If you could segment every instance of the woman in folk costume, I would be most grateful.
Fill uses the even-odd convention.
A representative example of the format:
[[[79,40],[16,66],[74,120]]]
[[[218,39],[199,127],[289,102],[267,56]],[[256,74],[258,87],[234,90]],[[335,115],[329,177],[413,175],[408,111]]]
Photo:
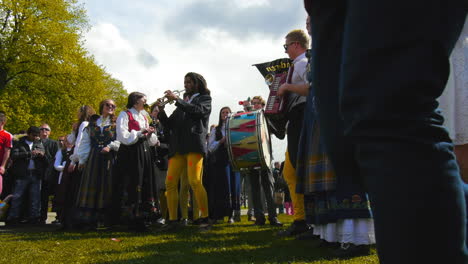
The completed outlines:
[[[113,220],[119,220],[122,214],[123,218],[132,230],[137,231],[143,231],[147,229],[145,222],[156,210],[157,190],[154,177],[152,159],[150,146],[155,146],[158,142],[154,127],[150,126],[151,120],[150,116],[144,109],[146,102],[146,95],[139,92],[132,92],[128,97],[127,110],[120,113],[117,119],[116,129],[117,135],[117,140],[121,143],[117,155],[116,170],[113,186],[113,215]]]
[[[73,131],[67,137],[68,142],[74,145],[74,149],[72,155],[69,157],[72,161],[70,165],[68,166],[68,170],[70,173],[74,171],[79,161],[78,153],[78,149],[82,139],[83,134],[83,130],[88,126],[91,116],[95,114],[95,110],[91,106],[87,105],[84,105],[79,108],[78,115],[78,122],[73,124]]]
[[[70,178],[63,177],[66,173],[67,164],[70,164],[70,156],[73,152],[73,146],[66,138],[63,143],[61,148],[57,152],[55,157],[54,166],[55,170],[59,172],[59,176],[58,178],[55,199],[57,210],[57,218],[59,221],[64,217],[62,217],[64,209],[65,209],[64,198],[68,190],[67,189],[70,185]]]
[[[354,179],[358,173],[355,167],[349,166],[344,170],[335,171],[328,157],[319,130],[320,123],[318,119],[315,104],[315,91],[309,67],[308,72],[308,79],[311,84],[307,92],[307,99],[303,127],[301,133],[297,163],[297,171],[298,183],[296,187],[296,192],[303,193],[307,221],[314,225],[313,234],[319,237],[326,246],[337,246],[334,251],[335,255],[346,256],[369,254],[370,244],[375,244],[375,236],[369,201],[363,187]],[[309,63],[313,58],[309,58]],[[306,236],[311,234],[302,234]]]
[[[213,219],[220,220],[225,216],[229,217],[228,223],[234,223],[234,213],[240,211],[240,172],[234,172],[230,164],[226,144],[226,139],[225,128],[228,117],[231,113],[231,109],[228,107],[223,107],[220,111],[218,125],[210,135],[208,142],[208,147],[210,154],[210,158],[215,161],[212,163],[214,176],[212,178],[214,182],[214,202]]]
[[[62,229],[71,229],[76,227],[75,223],[76,207],[76,199],[81,179],[81,173],[75,165],[79,162],[78,154],[77,153],[83,137],[83,131],[88,125],[92,117],[95,113],[94,109],[90,106],[84,105],[78,109],[78,122],[73,124],[72,133],[67,136],[67,142],[73,147],[65,153],[68,158],[66,161],[58,188],[56,200],[60,207],[62,208],[59,217]]]
[[[109,208],[111,200],[112,176],[112,169],[120,143],[116,139],[116,129],[114,113],[116,107],[113,100],[108,99],[102,101],[99,106],[99,112],[101,116],[95,121],[90,123],[83,131],[81,143],[78,149],[79,165],[79,170],[83,171],[81,179],[76,202],[77,211],[76,222],[88,229],[93,229],[97,227],[98,222],[103,222],[106,211]]]

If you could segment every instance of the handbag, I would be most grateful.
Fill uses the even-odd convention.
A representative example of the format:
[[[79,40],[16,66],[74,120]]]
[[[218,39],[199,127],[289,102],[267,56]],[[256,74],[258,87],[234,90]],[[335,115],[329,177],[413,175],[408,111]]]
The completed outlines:
[[[282,205],[284,202],[284,198],[285,196],[284,192],[274,192],[274,200],[276,205]]]

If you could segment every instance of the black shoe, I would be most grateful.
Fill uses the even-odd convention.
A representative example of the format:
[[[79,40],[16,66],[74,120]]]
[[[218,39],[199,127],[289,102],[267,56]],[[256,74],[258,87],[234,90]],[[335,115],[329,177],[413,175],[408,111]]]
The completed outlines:
[[[79,231],[84,232],[93,232],[97,231],[97,229],[96,225],[90,224],[85,224],[80,227]],[[132,231],[139,232],[143,232],[144,225],[134,225],[129,228]]]
[[[305,220],[300,220],[302,221],[294,221],[287,229],[279,231],[278,234],[278,236],[284,236],[282,237],[290,236],[294,236],[305,232],[309,230],[310,229],[306,223]]]
[[[273,218],[269,218],[269,222],[271,226],[283,226],[283,223],[280,222],[277,217],[271,217]]]
[[[240,210],[236,210],[234,213],[234,221],[237,222],[241,222],[241,214]]]
[[[248,215],[248,221],[255,222],[256,220],[256,218],[252,215]]]
[[[333,255],[340,258],[347,258],[360,256],[369,255],[370,253],[370,245],[357,245],[349,243],[342,243],[339,248],[333,251],[332,252]]]
[[[228,220],[228,224],[233,224],[235,222],[234,218],[230,217]]]
[[[180,221],[180,225],[183,226],[188,226],[189,224],[189,223],[188,219],[183,219]]]
[[[205,228],[212,225],[213,222],[217,222],[215,221],[212,222],[208,217],[204,217],[206,218],[199,218],[198,221],[199,219],[199,224],[198,224],[200,228]]]
[[[176,220],[172,221],[167,221],[167,223],[166,224],[162,226],[160,230],[163,231],[170,232],[174,232],[179,231],[182,227],[180,223]]]
[[[41,226],[46,225],[46,222],[41,219],[31,219],[30,220],[29,219],[27,223],[28,225],[37,226]]]
[[[191,223],[194,225],[200,225],[203,220],[203,218],[199,218],[195,220]]]
[[[255,217],[256,219],[254,225],[262,226],[265,225],[266,219],[264,215],[259,215]]]
[[[313,228],[311,228],[305,232],[298,234],[295,239],[298,240],[314,240],[319,239],[321,238],[317,235],[314,235],[314,231]]]
[[[16,219],[12,220],[9,220],[5,221],[5,226],[9,228],[13,228],[20,227],[21,225],[20,221]]]

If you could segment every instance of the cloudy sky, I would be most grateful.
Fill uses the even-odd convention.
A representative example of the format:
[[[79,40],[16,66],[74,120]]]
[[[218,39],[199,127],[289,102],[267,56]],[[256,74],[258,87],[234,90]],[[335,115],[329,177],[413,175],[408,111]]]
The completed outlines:
[[[148,95],[148,101],[152,102],[163,95],[163,91],[183,89],[183,78],[186,73],[192,71],[202,74],[207,81],[213,100],[213,109],[209,124],[216,124],[220,108],[229,105],[233,111],[242,110],[237,102],[259,94],[265,98],[268,94],[268,88],[259,72],[252,64],[269,61],[287,56],[282,46],[286,33],[293,29],[305,29],[305,13],[302,1],[262,0],[239,0],[235,1],[217,0],[137,0],[133,1],[113,0],[109,1],[81,0],[87,10],[92,28],[85,36],[85,46],[106,69],[114,77],[122,81],[128,92],[139,91]],[[285,142],[275,139],[273,143],[275,160],[284,160]]]

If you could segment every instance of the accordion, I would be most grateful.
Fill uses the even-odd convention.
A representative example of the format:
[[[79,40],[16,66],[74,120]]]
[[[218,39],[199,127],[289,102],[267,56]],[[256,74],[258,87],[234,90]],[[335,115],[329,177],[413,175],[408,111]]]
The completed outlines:
[[[280,139],[284,139],[286,132],[286,122],[287,124],[286,114],[288,102],[288,97],[286,93],[284,96],[278,96],[278,89],[282,84],[286,83],[288,74],[286,71],[285,73],[277,74],[276,75],[270,74],[265,78],[268,85],[269,85],[270,91],[267,102],[264,112],[270,130],[274,135]]]

